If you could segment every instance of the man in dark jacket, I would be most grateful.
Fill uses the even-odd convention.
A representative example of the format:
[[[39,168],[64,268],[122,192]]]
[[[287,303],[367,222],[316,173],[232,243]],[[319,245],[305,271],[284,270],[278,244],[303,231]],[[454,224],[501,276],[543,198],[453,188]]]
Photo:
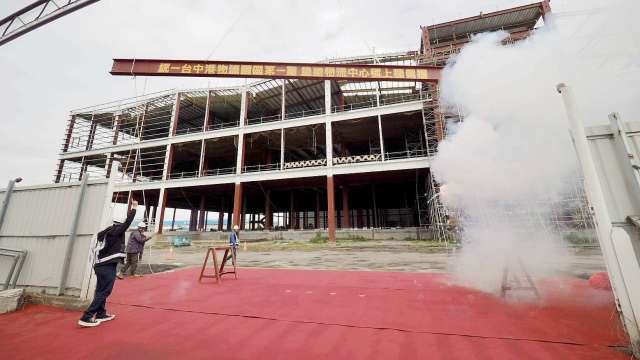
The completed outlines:
[[[118,279],[123,279],[126,273],[130,268],[130,276],[136,276],[135,271],[136,271],[138,262],[141,258],[143,251],[145,242],[150,239],[142,233],[145,229],[147,225],[143,222],[140,222],[137,227],[137,229],[132,231],[129,237],[126,252],[126,263],[122,269],[117,275]]]
[[[97,326],[102,322],[114,319],[116,315],[110,315],[106,313],[105,305],[107,298],[111,293],[115,281],[117,264],[121,262],[125,256],[125,233],[131,224],[135,216],[138,202],[133,200],[131,207],[124,222],[114,221],[114,224],[101,232],[104,236],[103,241],[98,243],[97,253],[94,268],[97,280],[94,298],[92,302],[78,322],[79,325],[85,327],[93,327]]]

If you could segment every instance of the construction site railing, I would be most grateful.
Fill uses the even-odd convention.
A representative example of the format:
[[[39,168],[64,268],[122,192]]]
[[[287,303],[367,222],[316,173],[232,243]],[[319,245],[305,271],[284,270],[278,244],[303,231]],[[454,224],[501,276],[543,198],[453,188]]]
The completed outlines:
[[[204,177],[209,176],[213,176],[228,175],[235,174],[236,170],[236,167],[231,167],[227,168],[208,169],[201,175]]]
[[[277,115],[268,116],[264,116],[255,118],[248,119],[247,121],[247,125],[254,125],[273,122],[280,121],[282,118],[281,114],[277,114]]]
[[[386,152],[385,155],[385,159],[389,160],[409,158],[426,157],[428,156],[428,153],[426,149],[420,149],[416,150],[408,150],[396,152]]]
[[[211,124],[208,125],[206,130],[208,131],[212,131],[217,130],[228,128],[238,127],[240,123],[239,120],[235,120],[237,121],[224,122]]]
[[[408,94],[404,94],[395,96],[389,95],[380,97],[380,106],[385,106],[395,104],[423,100],[431,100],[432,97],[430,93],[424,92],[422,93]],[[356,110],[377,107],[377,103],[376,99],[372,99],[362,102],[353,103],[342,105],[332,106],[332,113],[351,111]]]
[[[199,176],[199,172],[197,171],[191,171],[187,172],[173,172],[168,174],[168,179],[179,179],[190,178],[194,178]]]
[[[280,163],[278,162],[279,163],[263,164],[244,166],[243,169],[243,173],[261,172],[272,171],[280,170]]]
[[[194,127],[180,128],[176,129],[175,134],[176,136],[181,135],[186,135],[186,134],[202,132],[203,131],[203,127],[201,126],[199,127]]]
[[[285,115],[285,120],[304,117],[321,115],[325,113],[324,107],[319,109],[312,109],[295,112],[286,112]]]

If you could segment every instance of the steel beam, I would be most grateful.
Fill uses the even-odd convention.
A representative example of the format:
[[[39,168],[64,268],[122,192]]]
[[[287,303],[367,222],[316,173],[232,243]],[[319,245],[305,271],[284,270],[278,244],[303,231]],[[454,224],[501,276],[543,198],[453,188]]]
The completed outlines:
[[[222,61],[181,60],[165,59],[114,59],[111,74],[127,76],[166,76],[199,77],[248,78],[287,79],[345,80],[356,81],[405,81],[436,82],[440,80],[442,67],[430,66],[351,64],[295,63]]]
[[[67,0],[63,2],[60,1],[56,2],[52,0],[39,0],[31,4],[0,20],[0,46],[48,23],[100,0]],[[63,3],[63,5],[58,5],[58,3]]]

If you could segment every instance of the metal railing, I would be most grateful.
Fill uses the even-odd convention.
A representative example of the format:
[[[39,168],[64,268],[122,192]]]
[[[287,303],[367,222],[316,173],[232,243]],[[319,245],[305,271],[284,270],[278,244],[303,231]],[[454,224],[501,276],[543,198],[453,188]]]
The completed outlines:
[[[199,127],[190,127],[179,129],[181,128],[176,129],[175,134],[175,136],[182,135],[186,135],[186,134],[203,132],[203,127],[201,126]]]
[[[408,102],[423,100],[431,100],[432,97],[430,93],[424,92],[423,93],[407,94],[396,96],[388,96],[380,98],[380,105],[382,106]]]
[[[243,168],[243,173],[261,172],[272,171],[280,170],[280,163],[278,162],[279,163],[265,164],[261,164],[245,166]]]
[[[297,112],[285,112],[285,120],[304,117],[321,115],[325,113],[325,109],[323,108],[319,108],[321,109],[313,109],[305,110]]]
[[[377,103],[375,99],[373,99],[363,102],[353,103],[342,105],[333,106],[332,109],[332,113],[343,112],[351,111],[356,110],[368,108],[372,108],[377,106]]]
[[[276,115],[269,116],[265,116],[254,118],[248,119],[247,121],[247,125],[254,125],[273,122],[281,121],[282,117],[281,113]]]
[[[236,167],[231,167],[227,168],[207,169],[202,175],[203,177],[210,176],[215,176],[226,175],[235,174],[236,170]]]
[[[380,106],[392,105],[393,104],[409,102],[423,100],[431,100],[432,98],[431,94],[426,92],[421,93],[423,94],[417,93],[413,94],[404,94],[396,96],[384,96],[384,95],[380,97]],[[377,102],[375,98],[370,98],[372,99],[362,102],[354,103],[342,105],[337,105],[332,107],[332,113],[352,111],[355,110],[377,107]]]
[[[385,159],[389,160],[400,159],[410,158],[427,157],[428,155],[427,150],[425,149],[418,149],[416,150],[408,150],[396,152],[386,152],[385,155]]]
[[[206,131],[211,131],[223,129],[227,128],[238,127],[240,123],[239,120],[235,120],[237,121],[225,122],[210,124],[208,125]]]
[[[187,172],[173,172],[168,174],[167,178],[171,180],[171,179],[175,179],[194,178],[199,177],[199,171],[191,171]]]

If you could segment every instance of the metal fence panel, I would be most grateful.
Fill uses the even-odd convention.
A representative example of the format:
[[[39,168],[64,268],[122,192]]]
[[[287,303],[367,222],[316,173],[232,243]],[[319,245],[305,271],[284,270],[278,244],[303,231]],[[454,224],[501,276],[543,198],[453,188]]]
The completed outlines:
[[[0,247],[28,251],[27,257],[17,282],[18,286],[54,293],[59,285],[62,273],[66,250],[80,192],[80,183],[60,185],[56,184],[44,186],[15,188],[10,198],[8,208],[0,232]],[[64,294],[79,296],[84,279],[92,241],[101,224],[108,187],[108,182],[88,182],[84,195],[77,230],[77,236],[74,240],[67,279],[66,278]],[[10,258],[0,257],[0,279],[7,276],[11,262]],[[7,190],[0,190],[0,198],[4,198]]]

